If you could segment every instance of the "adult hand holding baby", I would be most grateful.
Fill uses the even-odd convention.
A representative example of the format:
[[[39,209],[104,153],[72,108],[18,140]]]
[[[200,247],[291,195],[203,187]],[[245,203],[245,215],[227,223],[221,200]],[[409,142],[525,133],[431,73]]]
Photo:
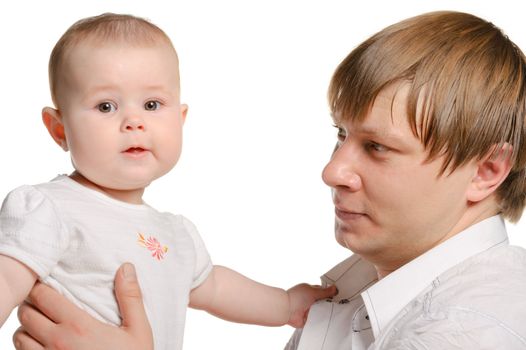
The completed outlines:
[[[13,341],[17,350],[34,350],[45,349],[66,350],[70,349],[79,350],[115,349],[144,350],[153,349],[153,337],[143,304],[141,291],[138,283],[133,265],[124,263],[117,271],[115,279],[115,293],[122,318],[122,324],[119,328],[108,324],[103,324],[69,302],[61,295],[50,287],[43,284],[37,283],[29,295],[29,303],[25,303],[18,308],[18,317],[22,325],[13,336]]]

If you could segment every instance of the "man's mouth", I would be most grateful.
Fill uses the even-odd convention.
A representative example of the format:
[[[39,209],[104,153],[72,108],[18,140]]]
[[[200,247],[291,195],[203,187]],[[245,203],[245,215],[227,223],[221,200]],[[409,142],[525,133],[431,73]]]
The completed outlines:
[[[343,208],[335,207],[335,213],[338,218],[345,221],[348,220],[354,220],[362,218],[366,216],[366,214],[362,212],[359,212]]]

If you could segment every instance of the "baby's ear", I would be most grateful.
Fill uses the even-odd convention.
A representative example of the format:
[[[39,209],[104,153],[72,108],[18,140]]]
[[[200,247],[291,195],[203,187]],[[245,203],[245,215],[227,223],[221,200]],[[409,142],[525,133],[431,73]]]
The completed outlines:
[[[513,149],[511,145],[505,142],[503,145],[497,145],[483,158],[477,162],[477,167],[475,175],[472,180],[467,194],[468,196],[468,200],[472,202],[478,202],[484,199],[496,191],[496,190],[507,177],[511,169],[512,165],[511,157]]]
[[[188,110],[188,105],[186,104],[181,104],[181,114],[183,122],[183,123],[185,122]]]
[[[63,124],[61,114],[60,116],[60,111],[50,107],[45,107],[42,111],[42,119],[49,133],[54,140],[64,151],[68,151],[68,146],[66,141],[66,137]]]

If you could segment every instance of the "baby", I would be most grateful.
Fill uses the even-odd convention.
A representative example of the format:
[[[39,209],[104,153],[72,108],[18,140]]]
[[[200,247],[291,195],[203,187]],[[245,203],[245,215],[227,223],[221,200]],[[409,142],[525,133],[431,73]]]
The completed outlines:
[[[142,201],[144,189],[154,180],[169,172],[177,163],[181,150],[182,128],[187,112],[187,106],[180,103],[178,61],[176,52],[170,40],[162,30],[146,20],[128,15],[105,14],[81,20],[68,29],[53,49],[49,65],[50,89],[55,108],[45,107],[42,113],[44,123],[55,142],[65,151],[69,151],[75,171],[68,176],[59,176],[50,182],[33,186],[22,186],[9,193],[2,206],[0,216],[0,326],[12,310],[26,297],[37,279],[51,285],[98,319],[118,326],[121,322],[113,291],[114,273],[123,262],[132,262],[136,267],[157,349],[182,349],[186,305],[207,311],[226,320],[264,325],[284,325],[301,326],[309,307],[314,301],[334,294],[334,289],[321,289],[302,284],[287,291],[260,284],[224,267],[212,265],[209,255],[194,225],[184,216],[158,212]]]

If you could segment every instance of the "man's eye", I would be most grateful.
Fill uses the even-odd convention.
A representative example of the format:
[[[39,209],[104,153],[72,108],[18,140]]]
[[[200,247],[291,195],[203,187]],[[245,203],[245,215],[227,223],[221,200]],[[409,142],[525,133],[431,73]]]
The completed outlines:
[[[344,129],[336,125],[333,126],[337,129],[337,136],[338,140],[344,140],[346,137],[346,133]]]
[[[154,100],[150,101],[147,101],[144,105],[145,110],[150,111],[154,111],[160,108],[161,104],[159,101],[155,101]]]
[[[105,102],[101,103],[97,106],[99,111],[103,113],[108,113],[116,111],[116,106],[112,103],[108,102]]]
[[[375,152],[379,152],[382,153],[388,151],[388,148],[382,145],[375,142],[369,142],[366,144],[366,148],[371,151]]]

